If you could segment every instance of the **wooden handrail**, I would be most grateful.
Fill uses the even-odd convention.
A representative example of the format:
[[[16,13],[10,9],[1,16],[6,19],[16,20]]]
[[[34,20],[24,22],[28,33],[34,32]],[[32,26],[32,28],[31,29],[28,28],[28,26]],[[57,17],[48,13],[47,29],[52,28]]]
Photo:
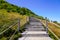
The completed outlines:
[[[8,28],[2,32],[1,31],[0,35],[7,31],[9,29],[13,26],[17,24],[18,23],[15,23]]]
[[[55,34],[49,27],[48,30],[59,40],[60,40],[60,38],[56,35]],[[46,26],[42,21],[42,23],[46,28]]]

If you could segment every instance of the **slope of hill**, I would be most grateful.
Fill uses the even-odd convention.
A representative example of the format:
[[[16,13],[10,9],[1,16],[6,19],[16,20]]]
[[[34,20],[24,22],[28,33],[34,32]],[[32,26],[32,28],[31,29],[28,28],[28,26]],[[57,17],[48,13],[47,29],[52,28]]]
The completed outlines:
[[[26,19],[28,16],[33,16],[33,17],[40,18],[40,19],[44,19],[42,16],[39,16],[32,12],[32,11],[24,7],[18,7],[18,6],[9,3],[4,0],[0,0],[0,32],[4,31],[5,29],[9,27],[9,25],[13,24],[15,22],[15,19],[17,19],[20,18],[20,23],[21,25],[20,26],[23,26],[26,23]],[[12,28],[8,30],[7,32],[4,33],[4,34],[0,35],[0,40],[8,40],[10,38],[11,35],[10,33],[12,33],[14,30],[13,30],[14,28],[13,29]],[[17,35],[15,35],[15,38],[19,37],[18,33]],[[21,28],[20,28],[21,29]],[[22,30],[21,30],[22,31]]]
[[[7,29],[10,25],[14,24],[16,22],[16,19],[20,18],[20,23],[21,25],[20,26],[23,26],[26,23],[26,18],[28,17],[24,15],[23,16],[18,13],[15,12],[8,12],[5,9],[2,9],[0,10],[0,33],[3,32],[5,29]],[[0,35],[0,40],[3,40],[1,39],[1,35]],[[3,38],[5,38],[5,36],[2,36]],[[9,33],[11,33],[11,29]],[[7,35],[8,33],[4,34]],[[12,30],[13,31],[13,30]],[[9,36],[8,36],[9,37]],[[5,39],[4,40],[5,40]]]
[[[28,8],[25,8],[25,7],[18,7],[18,6],[9,3],[4,0],[0,0],[0,32],[2,32],[2,30],[1,29],[7,28],[6,27],[3,27],[5,25],[7,26],[7,25],[10,25],[14,23],[16,18],[17,19],[20,18],[20,23],[21,25],[20,26],[23,26],[25,23],[27,23],[26,19],[28,16],[32,16],[43,20],[42,21],[45,20],[44,17],[36,15],[35,13],[30,10]],[[52,23],[49,23],[49,28],[51,28],[52,31],[60,38],[60,34],[59,33],[60,33],[60,31],[59,31],[60,29],[56,28],[55,25],[52,24]],[[6,37],[7,34],[5,34],[5,36],[4,35],[1,36],[0,34],[0,40],[5,40],[5,39],[8,40],[11,34],[9,34],[9,36]],[[9,31],[9,33],[11,33],[11,31],[13,31],[13,30]],[[52,29],[55,28],[55,30]],[[51,27],[51,26],[53,26]],[[54,27],[52,28],[52,27]],[[49,21],[49,20],[48,20]],[[9,27],[9,26],[8,26]],[[14,29],[14,28],[13,29]],[[58,30],[58,31],[57,31]],[[7,32],[8,33],[8,32]],[[15,36],[16,36],[16,35]]]
[[[15,5],[14,5],[2,0],[0,0],[0,9],[4,9],[8,11],[6,12],[16,12],[22,15],[35,15],[32,11],[28,9],[23,7],[19,7]]]
[[[26,22],[26,18],[29,16],[35,16],[35,14],[30,10],[26,8],[22,7],[22,8],[15,5],[9,3],[3,0],[0,0],[0,33],[5,30],[5,29],[9,27],[9,25],[13,24],[16,20],[14,20],[20,18],[20,26],[23,26]],[[4,39],[8,40],[11,35],[10,33],[12,33],[13,29],[12,28],[6,32],[5,33],[5,34],[0,35],[0,40],[6,40]],[[17,38],[16,35],[15,37]],[[21,31],[22,31],[22,30],[21,29]]]
[[[53,32],[55,35],[52,35],[51,33],[48,34],[51,36],[51,38],[53,38],[54,40],[59,40],[56,38],[56,36],[59,38],[60,38],[60,31],[59,30],[60,30],[60,28],[51,22],[48,22],[48,28],[51,29],[52,32]],[[42,23],[44,23],[46,25],[46,20],[42,20]],[[55,35],[57,35],[55,36]]]

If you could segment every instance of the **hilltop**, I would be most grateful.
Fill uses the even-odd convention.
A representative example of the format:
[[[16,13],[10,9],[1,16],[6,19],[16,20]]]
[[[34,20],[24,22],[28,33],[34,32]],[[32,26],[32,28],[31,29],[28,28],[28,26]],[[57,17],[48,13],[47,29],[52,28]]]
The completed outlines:
[[[7,12],[16,12],[22,15],[31,15],[29,16],[33,15],[37,15],[35,14],[30,10],[27,8],[23,7],[19,7],[15,5],[9,3],[3,0],[0,0],[0,10],[3,9],[7,10]]]

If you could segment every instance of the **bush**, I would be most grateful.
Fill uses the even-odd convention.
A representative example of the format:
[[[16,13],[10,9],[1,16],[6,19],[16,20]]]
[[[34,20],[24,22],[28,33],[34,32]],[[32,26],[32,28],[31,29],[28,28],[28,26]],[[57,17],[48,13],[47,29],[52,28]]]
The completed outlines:
[[[0,40],[3,36],[4,35],[0,35]]]
[[[19,33],[16,33],[14,37],[14,40],[16,40],[20,37],[21,37],[23,36]]]
[[[3,34],[5,37],[8,37],[12,35],[15,31],[11,29],[10,29]]]
[[[49,31],[48,30],[49,35],[52,39],[57,40],[57,38]]]

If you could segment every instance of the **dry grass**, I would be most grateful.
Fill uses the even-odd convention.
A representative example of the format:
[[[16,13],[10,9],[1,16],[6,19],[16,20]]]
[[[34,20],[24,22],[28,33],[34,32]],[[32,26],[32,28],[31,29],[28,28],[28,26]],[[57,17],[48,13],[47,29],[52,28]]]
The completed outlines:
[[[55,25],[49,22],[48,21],[48,26],[60,39],[60,28],[59,28]],[[45,20],[42,20],[43,23],[45,23]]]
[[[12,21],[14,21],[15,24],[15,19],[20,19],[20,26],[23,27],[24,24],[27,22],[27,18],[28,16],[25,15],[20,15],[19,13],[16,13],[16,12],[7,12],[6,10],[3,9],[0,9],[0,30],[2,32],[3,30],[6,30],[4,28],[8,28],[9,26],[7,27],[4,26],[5,24],[8,25],[9,22],[9,25],[11,25],[11,22],[13,24]],[[12,27],[11,29],[13,30],[17,30],[18,24],[15,25],[15,26]],[[6,37],[3,37],[0,40],[6,40],[7,38]],[[16,21],[17,21],[17,20]],[[4,26],[4,27],[3,26]],[[3,29],[3,30],[2,29]],[[1,30],[2,30],[2,31]]]
[[[14,12],[7,12],[7,11],[3,9],[1,10],[0,11],[0,26],[2,23],[2,25],[6,24],[6,23],[14,20],[20,18],[20,26],[23,26],[26,22],[27,20],[26,19],[28,16],[23,15],[23,16],[18,13]]]

